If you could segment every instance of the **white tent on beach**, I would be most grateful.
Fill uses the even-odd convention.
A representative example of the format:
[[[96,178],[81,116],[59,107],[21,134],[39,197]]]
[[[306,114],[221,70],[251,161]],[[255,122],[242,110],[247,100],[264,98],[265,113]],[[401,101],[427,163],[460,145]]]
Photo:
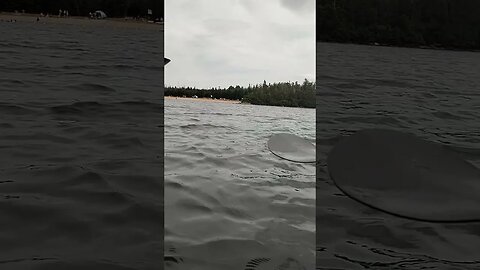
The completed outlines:
[[[106,13],[100,10],[96,10],[98,11],[95,11],[93,15],[94,15],[95,18],[99,19],[103,19],[107,18],[107,17]]]

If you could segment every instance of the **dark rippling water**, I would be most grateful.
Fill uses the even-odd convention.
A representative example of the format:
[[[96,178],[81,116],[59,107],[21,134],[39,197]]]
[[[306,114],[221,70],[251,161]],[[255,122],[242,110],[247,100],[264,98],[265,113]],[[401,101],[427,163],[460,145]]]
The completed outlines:
[[[267,148],[267,141],[272,134],[286,132],[298,135],[314,142],[315,130],[315,109],[290,108],[220,103],[174,99],[167,99],[165,103],[165,248],[167,269],[201,269],[210,270],[239,269],[282,269],[286,270],[315,269],[315,165],[290,162],[274,156]]]
[[[163,81],[163,66],[162,57],[163,27],[158,25],[128,24],[108,21],[46,20],[36,23],[32,22],[0,23],[0,244],[0,269],[160,269],[162,261],[162,236],[163,209],[162,200],[163,106],[161,88]]]
[[[444,144],[480,169],[480,53],[412,49],[317,43],[317,163],[317,233],[317,269],[480,269],[480,223],[456,224],[444,224],[414,221],[390,215],[364,206],[344,195],[333,183],[328,174],[326,163],[327,154],[341,138],[361,129],[370,128],[388,128],[411,132],[425,139]]]

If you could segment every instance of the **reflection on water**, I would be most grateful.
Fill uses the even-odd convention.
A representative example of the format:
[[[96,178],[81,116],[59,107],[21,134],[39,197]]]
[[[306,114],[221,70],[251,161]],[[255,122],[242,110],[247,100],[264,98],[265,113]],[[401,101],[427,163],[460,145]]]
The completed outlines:
[[[317,169],[317,269],[426,269],[478,269],[480,265],[480,256],[477,251],[480,241],[480,223],[463,224],[459,223],[443,224],[415,221],[393,216],[370,208],[347,197],[334,185],[328,174],[326,163],[327,154],[341,138],[361,129],[370,128],[389,128],[410,132],[428,140],[444,144],[480,169],[480,73],[480,53],[443,51],[317,43],[317,161],[319,165]]]
[[[289,108],[232,104],[174,99],[166,99],[165,104],[165,256],[167,269],[217,269],[247,269],[252,266],[261,269],[314,269],[315,223],[315,164],[295,163],[276,157],[267,148],[268,137],[276,133],[292,133],[308,139],[313,143],[315,134],[315,111],[311,109]]]

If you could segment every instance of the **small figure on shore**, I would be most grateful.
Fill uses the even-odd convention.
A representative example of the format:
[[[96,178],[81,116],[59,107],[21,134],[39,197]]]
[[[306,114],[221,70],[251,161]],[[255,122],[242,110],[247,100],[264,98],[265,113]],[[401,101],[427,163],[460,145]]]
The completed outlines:
[[[59,13],[58,17],[61,17],[63,12],[63,10],[59,9]]]
[[[36,20],[38,23],[40,20],[38,16]]]

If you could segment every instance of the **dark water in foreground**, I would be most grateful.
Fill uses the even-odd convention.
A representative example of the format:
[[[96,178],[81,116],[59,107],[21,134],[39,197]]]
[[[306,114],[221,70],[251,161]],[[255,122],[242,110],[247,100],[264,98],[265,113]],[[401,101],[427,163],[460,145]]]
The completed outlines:
[[[165,101],[165,237],[166,269],[233,269],[282,269],[286,270],[315,269],[315,163],[296,163],[281,159],[269,152],[267,142],[271,135],[277,133],[292,133],[314,142],[315,130],[315,111],[311,109],[290,108],[220,103],[174,99]]]
[[[317,43],[317,161],[320,165],[317,169],[317,247],[316,251],[317,269],[480,269],[480,222],[464,224],[445,224],[414,221],[390,215],[364,206],[344,195],[333,183],[328,174],[326,163],[327,154],[342,137],[364,128],[388,128],[411,132],[425,139],[444,144],[480,169],[480,57],[478,53],[427,50]]]
[[[32,22],[0,23],[0,181],[0,269],[160,269],[162,261],[162,234],[163,210],[162,199],[163,107],[161,88],[163,81],[162,51],[163,28],[157,25],[128,25],[106,21],[95,21],[79,23],[74,20],[60,20],[56,23],[49,22],[37,24]]]

